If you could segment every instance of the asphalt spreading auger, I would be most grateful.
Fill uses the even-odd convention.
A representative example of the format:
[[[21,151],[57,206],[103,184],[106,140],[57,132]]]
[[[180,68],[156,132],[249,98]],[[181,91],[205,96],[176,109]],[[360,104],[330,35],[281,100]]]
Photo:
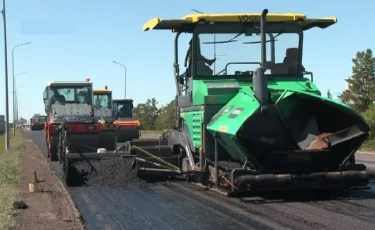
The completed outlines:
[[[110,157],[122,162],[127,158],[133,160],[132,169],[121,173],[132,173],[135,169],[138,175],[170,175],[183,176],[189,180],[228,195],[235,193],[254,191],[270,191],[304,189],[343,189],[353,187],[365,188],[368,184],[370,176],[364,164],[355,164],[355,153],[368,136],[370,128],[363,118],[350,107],[340,102],[323,97],[313,81],[311,72],[307,72],[302,65],[303,36],[305,31],[317,27],[323,29],[337,23],[337,18],[311,19],[302,14],[269,14],[267,9],[260,14],[192,14],[179,19],[163,20],[156,18],[152,19],[144,25],[144,30],[163,29],[176,32],[175,47],[174,75],[176,86],[176,123],[174,128],[164,133],[162,139],[130,141],[110,153],[100,149],[91,153],[72,152],[70,144],[65,141],[69,133],[64,129],[60,130],[62,156],[67,180],[74,175],[69,169],[76,163],[84,160],[88,162],[96,161],[100,164]],[[259,35],[261,47],[261,62],[234,62],[226,63],[225,68],[216,75],[203,63],[200,48],[200,35],[213,33],[220,35],[235,35],[237,40],[241,37],[248,39]],[[300,37],[296,48],[287,48],[284,62],[276,63],[275,37],[293,33]],[[178,62],[178,40],[181,33],[187,33],[192,35],[189,52],[190,58],[188,68],[184,74],[180,74]],[[228,65],[255,64],[261,65],[254,71],[228,71]],[[266,43],[270,43],[270,61],[266,57]],[[216,44],[233,44],[236,40],[232,39],[227,41],[217,41]],[[266,35],[271,39],[266,41]],[[311,79],[304,76],[310,75]]]

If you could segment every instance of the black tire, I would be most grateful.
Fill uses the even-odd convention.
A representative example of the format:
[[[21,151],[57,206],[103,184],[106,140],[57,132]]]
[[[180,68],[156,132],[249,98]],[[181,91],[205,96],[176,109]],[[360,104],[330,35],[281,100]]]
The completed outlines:
[[[124,137],[117,137],[116,140],[117,138],[117,142],[126,142],[126,138]]]
[[[109,150],[115,150],[117,147],[117,137],[113,138],[113,140],[108,141],[106,145],[106,149]]]
[[[70,175],[70,171],[71,171],[69,163],[67,158],[65,157],[63,161],[63,168],[65,183],[67,186],[71,186]]]
[[[101,135],[100,137],[99,135],[98,146],[100,148],[106,148],[107,151],[114,150],[116,149],[117,145],[117,139],[116,135],[111,135],[105,136],[107,135]]]
[[[49,157],[50,161],[54,162],[58,161],[58,152],[57,143],[56,143],[53,141],[52,141],[49,146]]]
[[[49,153],[50,155],[49,148],[49,144],[46,138],[46,146],[47,152],[46,157],[49,162]]]

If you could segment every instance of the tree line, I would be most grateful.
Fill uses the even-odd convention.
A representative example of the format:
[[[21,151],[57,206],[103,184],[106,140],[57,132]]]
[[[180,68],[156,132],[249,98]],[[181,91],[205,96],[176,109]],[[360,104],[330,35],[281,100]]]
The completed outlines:
[[[340,95],[338,97],[341,101],[350,106],[360,113],[368,123],[371,128],[370,135],[367,140],[363,146],[364,149],[375,150],[375,103],[374,105],[375,97],[375,57],[374,57],[371,49],[366,49],[366,50],[357,52],[355,58],[352,59],[353,66],[352,67],[352,75],[345,79],[349,85],[349,89],[347,89]],[[328,91],[327,94],[328,97]]]
[[[159,106],[159,102],[154,98],[150,99],[147,99],[145,103],[140,103],[133,109],[134,117],[140,121],[142,130],[160,130],[173,128],[175,123],[175,100],[173,100],[167,104],[163,106]]]

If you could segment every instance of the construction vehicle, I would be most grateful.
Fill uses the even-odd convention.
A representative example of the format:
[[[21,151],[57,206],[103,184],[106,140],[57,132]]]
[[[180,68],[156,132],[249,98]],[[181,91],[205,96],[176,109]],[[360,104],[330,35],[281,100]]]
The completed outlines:
[[[94,107],[94,115],[98,123],[100,123],[99,142],[98,144],[100,148],[105,148],[108,150],[115,150],[117,145],[117,125],[114,121],[113,111],[112,96],[112,91],[108,89],[107,85],[102,89],[95,89],[93,93],[94,95],[93,101]]]
[[[43,130],[44,128],[45,123],[47,119],[47,116],[43,116],[38,114],[34,115],[30,120],[30,130],[32,131],[39,130]]]
[[[115,99],[117,100],[113,100],[113,108],[115,120],[115,123],[117,127],[117,141],[120,142],[124,142],[129,141],[140,138],[140,123],[139,121],[134,119],[133,116],[133,100],[131,99]]]
[[[174,44],[174,78],[176,86],[176,125],[158,145],[152,146],[145,143],[129,142],[123,153],[114,152],[109,156],[122,158],[126,155],[134,157],[134,167],[140,175],[159,173],[181,175],[206,187],[226,195],[252,191],[270,191],[304,189],[344,189],[353,187],[366,188],[371,177],[364,164],[355,164],[355,153],[368,136],[370,129],[365,120],[352,108],[342,103],[324,97],[313,81],[313,73],[305,71],[302,63],[303,37],[308,30],[314,28],[324,29],[336,23],[338,18],[311,19],[302,14],[269,14],[266,8],[262,13],[232,14],[192,14],[179,19],[164,20],[154,17],[143,26],[144,31],[151,30],[169,30],[176,33]],[[202,62],[213,63],[202,56],[200,48],[207,44],[226,46],[226,51],[233,51],[236,55],[222,65],[223,70],[216,73]],[[185,72],[180,74],[179,59],[179,36],[184,33],[192,37],[187,55],[190,59]],[[279,39],[289,34],[294,34],[298,38],[293,48],[287,48],[276,54],[276,36]],[[86,153],[85,159],[103,159],[104,155],[93,153]],[[247,50],[250,44],[260,44],[260,50],[252,49]],[[80,154],[67,152],[68,161]],[[253,72],[244,65],[257,65]],[[228,66],[237,66],[233,72],[229,70]],[[204,41],[205,36],[214,40]],[[215,40],[221,36],[228,39]],[[275,61],[280,55],[282,61]],[[258,37],[257,41],[248,41]],[[257,58],[251,56],[259,54]]]
[[[90,152],[98,148],[98,136],[100,128],[98,123],[95,119],[92,103],[93,99],[93,85],[89,78],[84,81],[52,81],[48,82],[43,95],[43,98],[45,106],[45,111],[47,115],[47,121],[45,125],[45,136],[48,153],[48,159],[51,161],[58,161],[63,162],[63,158],[60,153],[62,152],[59,139],[64,137],[59,136],[60,133],[58,127],[63,124],[67,127],[69,137],[65,138],[64,141],[69,142],[72,150],[82,153],[86,152]]]

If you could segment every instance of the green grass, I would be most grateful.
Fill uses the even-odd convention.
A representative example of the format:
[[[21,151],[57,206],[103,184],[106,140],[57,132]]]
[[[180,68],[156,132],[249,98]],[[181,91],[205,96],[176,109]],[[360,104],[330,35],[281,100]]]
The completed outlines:
[[[359,149],[362,151],[375,152],[375,139],[373,140],[368,140],[362,144],[361,148]]]
[[[160,130],[155,131],[153,130],[141,130],[141,133],[144,134],[160,134],[164,131]]]
[[[17,198],[19,190],[20,168],[20,158],[23,148],[23,139],[21,134],[18,130],[15,137],[11,136],[10,139],[10,147],[8,152],[5,152],[4,147],[5,138],[3,134],[0,137],[0,229],[10,229],[14,228],[15,224],[12,213],[13,213],[13,203]]]

